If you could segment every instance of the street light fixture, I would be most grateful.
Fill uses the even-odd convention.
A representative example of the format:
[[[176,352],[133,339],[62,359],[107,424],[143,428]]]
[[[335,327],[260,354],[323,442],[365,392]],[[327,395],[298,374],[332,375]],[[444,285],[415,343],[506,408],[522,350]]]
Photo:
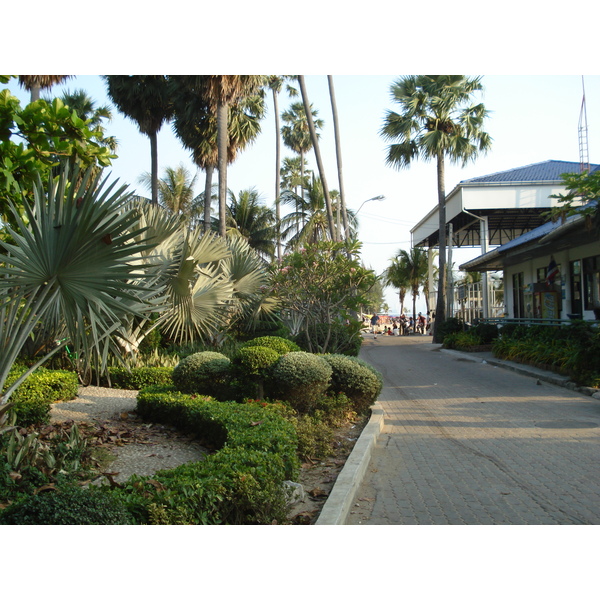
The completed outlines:
[[[366,200],[362,203],[357,211],[356,210],[355,216],[357,215],[362,208],[367,202],[376,201],[380,201],[385,200],[385,196],[383,195],[379,195],[372,198]]]

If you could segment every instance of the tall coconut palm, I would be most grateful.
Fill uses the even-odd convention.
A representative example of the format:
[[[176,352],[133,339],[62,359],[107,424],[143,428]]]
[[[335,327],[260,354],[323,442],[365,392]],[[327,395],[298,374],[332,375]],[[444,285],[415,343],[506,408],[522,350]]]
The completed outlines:
[[[103,77],[107,85],[107,91],[110,98],[121,112],[136,123],[141,133],[149,137],[151,146],[151,174],[152,178],[151,197],[153,203],[158,204],[158,150],[157,135],[164,123],[170,120],[172,113],[172,104],[168,88],[168,77],[160,75],[108,75]]]
[[[305,154],[312,149],[313,145],[305,110],[303,102],[296,102],[290,105],[289,110],[282,112],[282,121],[286,124],[281,127],[281,132],[284,143],[291,150],[299,155],[300,163],[300,182],[301,190],[299,195],[302,196],[305,185]],[[311,110],[315,130],[323,128],[323,121],[317,117],[318,111],[314,109]]]
[[[71,77],[70,75],[18,75],[20,85],[25,89],[30,92],[30,102],[40,99],[40,91],[44,89],[48,89],[55,85],[63,82]]]
[[[317,163],[320,178],[322,182],[327,220],[332,241],[338,241],[338,238],[334,222],[331,200],[329,194],[324,166],[322,161],[318,139],[306,88],[304,76],[300,75],[298,79],[310,134]]]
[[[267,260],[271,260],[275,257],[276,224],[274,215],[272,210],[266,206],[255,188],[240,191],[237,198],[233,192],[229,192],[227,231],[228,237],[240,237],[246,240],[249,246],[255,250]]]
[[[397,256],[391,259],[391,264],[386,268],[382,275],[383,283],[387,286],[397,288],[398,292],[400,308],[400,312],[403,312],[405,298],[410,285],[408,273],[404,265]]]
[[[446,159],[464,164],[475,159],[480,152],[486,152],[491,146],[491,138],[482,128],[488,112],[482,103],[473,104],[473,95],[482,89],[481,77],[469,77],[461,75],[422,75],[402,77],[391,85],[391,98],[401,106],[401,112],[387,111],[381,133],[384,138],[393,142],[388,149],[387,164],[399,168],[406,168],[417,158],[436,160],[437,170],[439,229],[439,282],[433,338],[434,343],[440,343],[440,326],[445,321],[446,305],[446,225],[444,168]]]
[[[341,148],[338,117],[333,80],[333,77],[329,74],[328,79],[332,109],[335,139],[336,154],[338,171],[338,177],[340,200],[340,207],[343,220],[344,234],[345,239],[349,239],[350,234],[343,181],[342,157]],[[339,232],[339,223],[337,228]]]
[[[411,251],[401,250],[398,251],[396,258],[405,271],[412,297],[413,309],[413,317],[416,322],[416,300],[420,294],[420,290],[424,285],[427,280],[428,274],[428,259],[426,250],[418,247],[414,247],[409,250]]]
[[[252,75],[212,75],[204,77],[203,86],[203,96],[208,105],[216,112],[217,127],[218,170],[219,174],[219,233],[222,237],[226,237],[226,214],[227,180],[228,148],[230,143],[229,128],[229,107],[243,98],[256,95],[264,84],[264,76]]]

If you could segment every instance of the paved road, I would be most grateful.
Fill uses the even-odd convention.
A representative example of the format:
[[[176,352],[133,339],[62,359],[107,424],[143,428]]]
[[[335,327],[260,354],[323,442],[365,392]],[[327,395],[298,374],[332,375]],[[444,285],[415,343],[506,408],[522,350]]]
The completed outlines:
[[[382,337],[374,340],[369,336],[364,340],[361,356],[384,374],[385,386],[379,399],[385,413],[385,426],[373,451],[371,461],[346,524],[600,524],[600,401],[529,377],[487,364],[473,362],[440,350],[428,337]]]

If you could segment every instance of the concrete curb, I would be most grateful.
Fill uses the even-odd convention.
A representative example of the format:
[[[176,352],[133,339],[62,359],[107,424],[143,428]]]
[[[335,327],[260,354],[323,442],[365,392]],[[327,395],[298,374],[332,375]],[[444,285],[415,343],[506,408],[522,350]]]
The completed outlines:
[[[384,424],[384,412],[382,407],[377,401],[371,408],[372,416],[363,430],[335,483],[333,488],[315,524],[320,525],[343,525],[346,519],[371,458],[371,453]]]
[[[569,377],[538,368],[513,362],[495,358],[488,355],[484,357],[473,355],[467,352],[447,349],[440,349],[441,352],[452,354],[473,362],[484,362],[493,366],[510,370],[517,373],[530,377],[561,387],[589,396],[596,400],[600,399],[600,394],[599,389],[576,385]]]

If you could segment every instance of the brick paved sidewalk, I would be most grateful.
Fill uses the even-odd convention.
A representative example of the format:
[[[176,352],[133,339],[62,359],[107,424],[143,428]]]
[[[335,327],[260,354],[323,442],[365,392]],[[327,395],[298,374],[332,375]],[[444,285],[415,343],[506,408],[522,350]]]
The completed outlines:
[[[427,336],[383,337],[364,340],[360,356],[384,373],[385,386],[379,400],[385,412],[385,424],[351,512],[346,524],[600,524],[600,401],[547,383],[487,364],[471,361],[443,352]]]

